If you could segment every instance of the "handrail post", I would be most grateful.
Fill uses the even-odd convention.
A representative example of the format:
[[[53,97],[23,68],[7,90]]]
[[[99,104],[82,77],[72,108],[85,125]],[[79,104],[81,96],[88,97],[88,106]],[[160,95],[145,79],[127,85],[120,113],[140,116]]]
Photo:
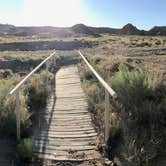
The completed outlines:
[[[55,56],[54,54],[53,59],[54,66],[56,66],[56,54]]]
[[[110,113],[109,109],[110,107],[109,94],[107,90],[105,88],[105,142],[107,143],[109,137],[109,133],[110,127],[109,129],[110,125]]]
[[[48,90],[48,77],[49,71],[48,73],[49,68],[48,70],[49,67],[49,64],[47,60],[46,65],[46,90]]]
[[[19,92],[20,94],[19,90],[19,88],[16,92],[16,105],[15,109],[16,113],[16,126],[17,130],[16,128],[17,132],[17,139],[19,142],[20,138],[20,96]]]

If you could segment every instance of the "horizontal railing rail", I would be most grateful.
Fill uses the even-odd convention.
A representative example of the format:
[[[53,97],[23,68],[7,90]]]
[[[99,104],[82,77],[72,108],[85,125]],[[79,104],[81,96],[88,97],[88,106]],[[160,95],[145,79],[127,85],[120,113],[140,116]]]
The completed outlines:
[[[105,142],[107,143],[109,137],[110,125],[110,109],[111,111],[110,102],[110,96],[114,99],[116,99],[118,96],[116,92],[107,84],[104,80],[96,71],[84,56],[81,52],[82,51],[78,51],[79,54],[83,60],[87,65],[90,70],[95,76],[102,86],[104,87],[105,91],[105,114],[104,118],[105,122],[105,126],[104,124],[105,128],[104,134]]]
[[[9,95],[11,95],[15,93],[27,80],[28,79],[40,68],[52,57],[53,57],[54,54],[55,56],[55,52],[52,53],[52,54],[45,59],[36,67],[22,80],[9,92]]]
[[[84,56],[79,50],[78,52],[84,61],[95,76],[101,84],[108,92],[113,98],[117,98],[117,94],[104,80],[95,70],[90,64]]]
[[[20,92],[19,92],[21,87],[32,75],[46,63],[46,76],[47,74],[46,81],[46,87],[47,89],[48,79],[48,60],[50,60],[55,54],[55,53],[54,51],[51,55],[46,58],[36,67],[23,79],[9,92],[8,96],[10,96],[14,94],[16,95],[16,105],[15,109],[16,115],[16,122],[17,132],[16,130],[17,134],[17,140],[20,140],[20,98],[19,96]]]

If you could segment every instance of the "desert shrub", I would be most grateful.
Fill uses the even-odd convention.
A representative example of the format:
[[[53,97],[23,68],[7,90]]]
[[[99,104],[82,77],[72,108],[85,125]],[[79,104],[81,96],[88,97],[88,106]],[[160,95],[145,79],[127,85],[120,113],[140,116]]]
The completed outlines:
[[[116,112],[112,112],[110,116],[110,127],[109,138],[107,143],[108,147],[108,154],[110,159],[113,159],[115,155],[116,156],[117,156],[119,152],[118,151],[117,149],[119,148],[123,141],[122,130],[121,121],[120,117]]]
[[[23,139],[17,146],[17,151],[21,160],[24,162],[28,162],[32,160],[33,150],[33,144],[31,139]]]
[[[0,78],[7,78],[12,76],[13,74],[12,70],[8,69],[4,70],[5,69],[0,69]]]
[[[4,110],[5,110],[3,118],[4,118],[4,125],[3,130],[8,134],[6,135],[11,135],[15,136],[16,132],[16,123],[15,106],[16,100],[15,96],[12,96],[7,98],[4,103]],[[21,130],[21,134],[23,137],[30,134],[31,122],[30,118],[31,116],[31,115],[27,108],[26,101],[26,97],[21,94],[20,95],[20,120]]]
[[[93,81],[87,81],[85,82],[84,83],[84,89],[86,90],[88,97],[89,108],[92,112],[95,111],[95,104],[99,103],[100,99],[99,96],[100,90],[97,84],[98,83],[96,83]]]
[[[87,68],[86,68],[82,70],[84,70],[84,71],[80,73],[81,79],[83,80],[86,79],[84,80],[89,80],[89,81],[93,79],[94,79],[94,77],[91,71]]]
[[[47,75],[45,71],[40,72],[42,73],[37,74],[32,78],[30,79],[28,83],[25,87],[25,93],[27,96],[27,104],[29,107],[29,108],[33,113],[39,109],[46,105],[47,98],[51,89],[51,83],[53,83],[53,74],[49,73],[49,75]],[[46,88],[46,77],[48,77],[48,88]]]
[[[144,42],[136,44],[137,47],[147,47],[145,46],[150,47],[152,46],[152,43],[147,42]]]
[[[158,40],[154,43],[157,45],[161,45],[161,41],[159,40]]]
[[[1,79],[0,82],[0,111],[2,109],[3,105],[3,103],[7,94],[9,91],[9,90],[12,86],[13,82],[9,80],[7,80]]]
[[[101,59],[97,57],[93,57],[95,58],[90,59],[90,63],[99,74],[105,79],[108,77],[108,71],[106,67],[103,63],[99,63],[101,62]]]
[[[3,80],[0,80],[0,118],[1,121],[0,130],[3,135],[11,136],[15,136],[16,134],[16,124],[15,107],[15,96],[10,96],[12,97],[7,96],[9,92],[13,86],[13,83],[14,85],[17,79],[17,81],[21,78],[16,76],[11,79],[7,80],[1,79]],[[26,98],[20,93],[20,112],[21,124],[21,128],[22,134],[30,127],[31,123],[29,120],[30,115],[26,107],[25,100],[26,102]]]
[[[100,133],[103,128],[103,114],[104,106],[102,100],[103,102],[103,97],[104,93],[102,88],[100,88],[100,86],[96,80],[96,79],[88,68],[84,68],[86,67],[82,65],[79,65],[79,72],[81,77],[83,88],[87,96],[87,98],[89,110],[92,114],[92,119],[94,123],[97,127],[96,126],[96,130]]]
[[[87,96],[88,102],[88,107],[89,111],[92,113],[92,120],[96,127],[96,131],[102,136],[103,135],[104,125],[103,126],[104,122],[104,109],[105,111],[104,102],[104,89],[100,87],[100,85],[96,82],[90,82],[88,86],[84,88],[86,88],[86,93],[88,97]],[[102,139],[101,141],[103,141]]]
[[[124,65],[120,65],[119,70],[119,71],[114,77],[112,80],[112,86],[120,96],[120,99],[127,109],[128,108],[134,104],[134,105],[138,105],[145,99],[152,96],[153,89],[154,89],[153,85],[149,80],[148,76],[141,70],[139,70],[129,71],[127,67]]]
[[[120,66],[120,71],[116,74],[112,80],[112,86],[116,91],[119,95],[119,101],[123,104],[124,110],[120,113],[121,115],[123,132],[125,155],[126,153],[125,159],[128,160],[128,164],[135,165],[145,165],[152,164],[155,159],[164,153],[161,147],[163,147],[166,142],[165,139],[166,133],[164,129],[166,126],[165,120],[166,114],[165,106],[166,102],[165,88],[162,86],[162,93],[158,85],[154,85],[145,72],[141,70],[135,71],[129,71],[126,66]]]

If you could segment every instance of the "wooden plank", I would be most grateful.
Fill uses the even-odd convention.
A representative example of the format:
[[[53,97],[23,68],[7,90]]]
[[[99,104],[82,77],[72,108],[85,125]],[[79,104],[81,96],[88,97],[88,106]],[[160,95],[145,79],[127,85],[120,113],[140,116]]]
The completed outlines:
[[[58,118],[55,116],[53,117],[49,117],[45,118],[45,121],[49,121],[48,120],[52,122],[81,122],[79,121],[84,122],[91,122],[91,119],[89,118],[83,118],[85,119],[81,118],[77,118],[73,119],[75,118],[69,118],[71,117],[67,118],[66,116],[63,118]]]
[[[88,145],[82,146],[77,145],[77,146],[70,145],[66,146],[68,145],[61,146],[63,145],[55,146],[50,145],[38,144],[34,144],[34,148],[37,152],[38,148],[39,150],[42,149],[47,149],[57,151],[55,150],[59,151],[57,150],[66,151],[70,151],[68,150],[75,151],[80,151],[93,150],[97,150],[96,146],[93,145],[89,146]]]
[[[35,155],[42,159],[44,158],[48,160],[59,161],[84,161],[88,160],[99,159],[101,157],[98,153],[98,155],[94,155],[94,153],[96,153],[96,151],[94,152],[94,151],[90,153],[92,154],[86,154],[84,155],[84,152],[83,155],[81,153],[78,153],[78,157],[76,158],[72,157],[72,155],[70,155],[70,156],[66,154],[65,156],[65,154],[63,155],[64,154],[59,155],[55,153],[55,155],[48,153],[44,152],[46,153],[36,153],[35,151],[34,155]],[[83,157],[79,158],[79,154],[80,154],[80,156],[85,156]]]
[[[96,132],[91,130],[89,131],[54,131],[46,130],[48,131],[45,130],[41,132],[41,134],[45,134],[49,135],[47,134],[56,135],[72,135],[70,136],[75,135],[83,135],[86,134],[84,135],[88,134],[86,135],[91,134],[96,134]]]
[[[77,125],[78,127],[85,126],[92,126],[92,123],[90,122],[78,122],[80,121],[76,122],[62,122],[60,121],[56,122],[52,121],[48,124],[50,125],[57,126],[73,126],[73,127]]]
[[[93,140],[87,141],[82,140],[84,141],[71,141],[57,140],[48,140],[50,141],[46,140],[34,140],[34,144],[44,144],[48,145],[57,146],[61,145],[62,146],[66,145],[75,146],[82,146],[89,145],[87,146],[91,145],[95,145],[97,143]]]
[[[84,137],[88,138],[93,137],[98,135],[96,133],[84,134],[75,134],[71,135],[69,134],[70,135],[65,134],[67,135],[61,134],[57,135],[53,134],[49,134],[45,133],[47,134],[43,133],[45,134],[41,133],[40,132],[39,136],[47,137],[58,138],[86,138]]]
[[[53,95],[49,100],[45,111],[40,113],[41,119],[44,122],[41,126],[41,131],[33,138],[34,146],[34,152],[38,158],[54,160],[67,160],[74,161],[90,159],[94,159],[97,155],[95,157],[95,152],[100,156],[97,150],[96,146],[97,134],[95,131],[92,123],[90,114],[88,110],[87,98],[82,89],[81,84],[76,66],[68,66],[59,70],[56,76],[56,87],[55,91],[56,101]],[[69,152],[74,152],[74,155]]]
[[[74,124],[72,123],[68,124],[58,123],[53,125],[53,123],[51,124],[48,123],[47,125],[50,125],[48,127],[52,128],[50,127],[57,127],[70,128],[85,128],[89,127],[87,128],[92,127],[93,129],[93,124],[86,124],[88,123],[81,124],[77,125],[79,124]],[[45,125],[46,125],[46,123],[42,124]]]
[[[43,117],[44,116],[58,116],[56,117],[60,116],[59,117],[66,115],[67,116],[76,116],[81,115],[79,116],[83,115],[81,116],[89,114],[88,113],[88,111],[80,111],[82,110],[78,111],[76,111],[72,110],[74,111],[68,110],[63,110],[59,111],[57,110],[53,110],[53,112],[56,112],[52,114],[51,110],[49,113],[49,111],[42,113],[44,112],[41,113]]]
[[[55,156],[63,156],[61,155],[66,156],[64,155],[69,156],[71,154],[72,154],[72,150],[55,150],[57,151],[50,149],[36,149],[38,150],[34,149],[34,151],[33,149],[34,153],[40,153],[38,152],[45,154],[51,154]],[[76,151],[74,152],[73,150],[73,153],[75,153],[79,154],[83,152],[87,155],[91,155],[95,152],[96,152],[98,151],[94,149],[90,150],[92,149],[88,150]]]
[[[57,127],[53,127],[51,128],[43,128],[43,131],[48,130],[49,131],[53,131],[66,132],[73,131],[71,132],[84,131],[90,131],[94,132],[96,131],[92,128],[94,127],[88,128],[72,128],[74,129],[68,128],[63,128]]]
[[[33,140],[38,140],[53,141],[61,141],[68,142],[68,141],[72,142],[76,141],[74,142],[88,141],[93,141],[91,142],[96,141],[96,137],[95,136],[93,137],[77,138],[58,138],[54,139],[56,138],[41,136],[38,135],[34,137]]]

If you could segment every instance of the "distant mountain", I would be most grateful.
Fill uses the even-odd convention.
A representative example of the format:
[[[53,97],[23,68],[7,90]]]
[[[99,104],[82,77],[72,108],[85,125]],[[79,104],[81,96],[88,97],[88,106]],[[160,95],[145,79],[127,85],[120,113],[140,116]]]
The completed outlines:
[[[68,37],[73,36],[71,37],[80,36],[89,36],[100,37],[102,33],[103,34],[107,34],[126,35],[153,35],[153,36],[157,35],[161,35],[166,36],[166,26],[157,26],[148,31],[142,30],[140,30],[135,26],[129,23],[122,28],[120,29],[105,27],[93,27],[87,26],[83,24],[77,24],[71,27],[53,27],[49,26],[37,27],[20,27],[12,25],[6,24],[0,24],[0,36],[8,35],[17,36],[21,36],[40,37],[45,38],[58,37],[62,38],[63,37]]]
[[[111,34],[119,34],[120,33],[120,29],[111,28],[105,27],[88,27],[90,30],[98,34],[102,34],[106,33]]]
[[[150,30],[148,32],[149,35],[161,35],[166,36],[166,26],[156,26],[154,27]]]
[[[99,33],[96,33],[92,28],[87,26],[83,24],[77,24],[71,27],[71,29],[72,31],[78,34],[83,34],[90,35],[96,37],[100,37]]]
[[[13,25],[5,24],[0,24],[0,35],[2,36],[12,32],[17,28]]]
[[[131,24],[130,23],[126,25],[120,30],[120,34],[131,35],[140,35],[141,33],[141,31],[136,28],[138,27],[131,25],[133,24]]]

